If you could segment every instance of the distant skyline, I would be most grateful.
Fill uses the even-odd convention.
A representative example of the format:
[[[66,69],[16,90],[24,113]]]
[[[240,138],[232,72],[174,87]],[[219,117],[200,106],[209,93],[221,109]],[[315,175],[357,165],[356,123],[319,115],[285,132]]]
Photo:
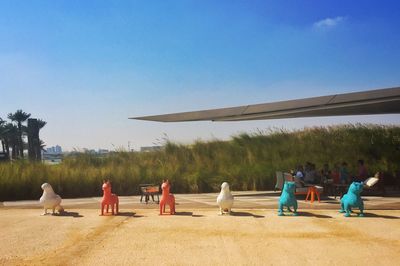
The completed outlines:
[[[21,109],[47,122],[40,135],[48,147],[58,144],[66,151],[75,148],[110,149],[158,145],[166,135],[171,141],[190,143],[198,139],[227,139],[232,135],[273,127],[291,129],[349,123],[400,124],[400,115],[288,119],[239,122],[195,122],[166,124],[131,120],[127,117],[233,106],[400,86],[400,4],[396,1],[284,1],[220,1],[31,1],[5,0],[0,2],[0,117],[6,119],[8,113]]]

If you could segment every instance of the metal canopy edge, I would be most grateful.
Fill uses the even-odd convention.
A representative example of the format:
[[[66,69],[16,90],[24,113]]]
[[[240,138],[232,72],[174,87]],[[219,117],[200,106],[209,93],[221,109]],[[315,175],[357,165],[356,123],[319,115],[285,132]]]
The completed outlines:
[[[139,117],[131,117],[130,119],[164,122],[210,121],[237,121],[254,120],[273,119],[326,116],[363,115],[382,114],[395,114],[400,113],[400,87],[389,88],[366,91],[348,93],[308,98],[292,100],[258,104],[224,108],[185,112]]]

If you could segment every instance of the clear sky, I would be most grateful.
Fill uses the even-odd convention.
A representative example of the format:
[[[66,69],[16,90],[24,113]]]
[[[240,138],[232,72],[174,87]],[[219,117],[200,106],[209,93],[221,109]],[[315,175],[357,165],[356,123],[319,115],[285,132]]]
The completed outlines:
[[[294,128],[345,123],[367,122],[385,124],[400,124],[400,115],[269,120],[245,122],[195,122],[166,124],[153,122],[128,120],[127,117],[242,105],[388,87],[400,86],[400,5],[398,1],[239,1],[191,0],[173,1],[73,1],[37,1],[1,0],[0,6],[0,117],[6,118],[7,113],[21,109],[48,122],[40,135],[48,146],[59,145],[68,150],[75,148],[102,148],[127,147],[129,141],[132,148],[158,143],[165,133],[170,140],[189,143],[197,139],[225,139],[234,134],[272,127]]]

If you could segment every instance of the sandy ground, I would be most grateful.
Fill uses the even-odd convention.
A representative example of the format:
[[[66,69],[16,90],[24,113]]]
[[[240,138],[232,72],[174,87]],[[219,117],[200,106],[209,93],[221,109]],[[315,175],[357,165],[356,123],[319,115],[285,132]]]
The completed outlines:
[[[0,213],[0,265],[148,265],[152,264],[171,265],[335,265],[399,265],[400,257],[400,210],[372,211],[367,212],[367,217],[356,217],[346,218],[334,210],[309,210],[301,212],[299,217],[290,216],[278,217],[275,210],[249,209],[238,210],[231,216],[219,216],[214,208],[186,211],[181,209],[176,216],[159,216],[155,209],[125,210],[118,216],[100,217],[95,209],[68,210],[67,216],[40,216],[41,209],[23,209],[1,208]]]

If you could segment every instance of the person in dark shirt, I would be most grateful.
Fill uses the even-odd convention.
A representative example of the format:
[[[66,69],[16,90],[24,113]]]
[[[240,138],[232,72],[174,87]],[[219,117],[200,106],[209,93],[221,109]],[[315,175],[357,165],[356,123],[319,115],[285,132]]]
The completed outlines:
[[[358,182],[362,182],[366,180],[368,178],[368,174],[367,169],[365,165],[363,160],[361,159],[359,159],[358,162],[358,174],[355,179],[354,181]]]
[[[347,167],[347,163],[345,162],[343,162],[340,168],[339,175],[341,185],[342,184],[347,184],[349,180],[349,173]]]

